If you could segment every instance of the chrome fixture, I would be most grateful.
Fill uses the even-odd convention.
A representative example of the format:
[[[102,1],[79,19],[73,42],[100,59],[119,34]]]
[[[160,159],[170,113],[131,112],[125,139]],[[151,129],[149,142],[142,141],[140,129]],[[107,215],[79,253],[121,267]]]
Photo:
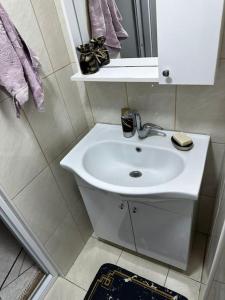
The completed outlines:
[[[138,112],[134,112],[134,114],[136,121],[136,127],[138,134],[139,138],[142,139],[146,138],[149,136],[155,135],[166,136],[166,133],[162,132],[163,128],[157,125],[150,123],[146,123],[142,125],[142,122],[140,114]]]

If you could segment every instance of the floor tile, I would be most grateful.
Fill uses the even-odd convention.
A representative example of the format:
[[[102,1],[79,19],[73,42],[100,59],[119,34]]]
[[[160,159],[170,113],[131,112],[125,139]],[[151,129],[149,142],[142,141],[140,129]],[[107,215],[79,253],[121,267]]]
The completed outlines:
[[[33,281],[37,275],[39,271],[39,270],[35,265],[25,272],[10,284],[5,288],[0,291],[0,299],[6,300],[19,299],[26,299],[21,296],[25,291],[26,291],[28,287],[30,287]]]
[[[167,278],[165,286],[170,289],[181,294],[186,297],[190,300],[198,300],[200,287],[200,283],[189,278],[188,277],[178,273],[171,270],[170,270]]]
[[[124,251],[119,259],[119,260],[117,265],[127,270],[145,278],[152,281],[156,283],[164,286],[166,279],[167,274],[169,270],[167,267],[159,263],[148,260],[135,255]]]
[[[20,275],[24,273],[26,271],[32,266],[34,265],[34,263],[30,256],[25,253],[25,254],[22,266],[20,271]]]
[[[15,261],[21,250],[21,246],[14,237],[8,230],[3,223],[0,222],[0,287],[4,281],[10,270],[10,269]]]
[[[202,284],[201,283],[199,298],[199,300],[204,300],[203,296],[204,298],[204,295],[206,289],[206,285]]]
[[[12,282],[17,279],[20,274],[20,270],[22,266],[24,258],[25,253],[24,250],[21,249],[21,251],[18,257],[17,257],[16,261],[11,270],[11,272],[9,268],[10,274],[9,272],[8,276],[5,281],[3,287],[4,288],[10,284]]]
[[[103,264],[108,263],[116,264],[121,254],[122,250],[116,248],[112,246],[97,240],[98,239],[90,238],[79,256],[69,272],[66,277],[66,278],[87,291],[90,285],[99,269]]]
[[[175,269],[173,271],[179,273],[177,274],[182,274],[190,278],[199,282],[201,282],[202,273],[203,269],[203,264],[206,247],[206,244],[207,240],[206,235],[198,233],[197,233],[195,237],[194,238],[193,244],[189,261],[188,268],[186,272]]]
[[[83,300],[85,295],[85,291],[81,289],[73,284],[59,277],[45,298],[45,300]]]

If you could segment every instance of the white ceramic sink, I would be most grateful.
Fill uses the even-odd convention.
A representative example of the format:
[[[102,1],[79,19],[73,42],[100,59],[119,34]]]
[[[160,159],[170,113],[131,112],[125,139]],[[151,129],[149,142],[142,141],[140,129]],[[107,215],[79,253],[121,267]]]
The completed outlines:
[[[186,152],[182,152],[174,148],[171,142],[171,137],[174,132],[165,131],[167,137],[157,136],[152,136],[140,141],[137,135],[129,139],[123,137],[121,126],[113,125],[97,124],[74,148],[61,162],[62,166],[72,171],[89,184],[100,189],[124,195],[131,195],[148,196],[153,195],[156,197],[197,199],[199,192],[203,175],[209,141],[209,136],[194,134],[189,134],[192,138],[194,142],[194,148],[190,151]]]
[[[140,148],[135,145],[128,143],[113,141],[99,142],[87,150],[83,158],[83,165],[87,173],[106,183],[123,187],[146,187],[155,186],[169,181],[175,178],[183,171],[185,166],[184,161],[179,154],[169,150],[155,147],[144,146]]]

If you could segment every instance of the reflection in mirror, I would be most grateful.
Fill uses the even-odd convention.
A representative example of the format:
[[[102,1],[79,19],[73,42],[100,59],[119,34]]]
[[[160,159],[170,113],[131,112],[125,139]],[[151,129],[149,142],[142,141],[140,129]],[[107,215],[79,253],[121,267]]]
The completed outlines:
[[[156,13],[156,0],[116,0],[116,3],[121,14],[123,19],[123,24],[127,31],[129,36],[125,41],[121,41],[121,57],[127,58],[148,57],[158,57],[157,48],[157,36]]]
[[[110,57],[113,58],[128,58],[151,57],[158,57],[157,44],[156,9],[156,0],[83,0],[81,1],[73,0],[73,5],[78,23],[79,27],[80,39],[83,44],[88,43],[91,38],[95,38],[103,36],[106,38],[105,45],[109,51]]]

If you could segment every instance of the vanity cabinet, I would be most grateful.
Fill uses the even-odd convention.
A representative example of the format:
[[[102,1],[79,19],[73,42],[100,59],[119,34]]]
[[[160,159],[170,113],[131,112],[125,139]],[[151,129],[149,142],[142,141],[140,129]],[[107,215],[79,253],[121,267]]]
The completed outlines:
[[[91,221],[96,235],[103,239],[119,245],[128,249],[135,251],[134,239],[130,217],[128,204],[127,201],[122,200],[117,197],[113,194],[102,191],[95,190],[87,188],[79,187],[86,207]]]
[[[174,212],[142,203],[138,202],[130,202],[129,204],[130,208],[137,252],[175,266],[184,269],[187,263],[190,243],[191,233],[190,229],[192,220],[190,215],[178,214]]]
[[[127,196],[122,196],[104,191],[91,187],[82,180],[78,180],[78,185],[80,190],[92,224],[97,237],[111,242],[136,252],[174,266],[184,270],[187,268],[188,259],[191,241],[192,224],[194,209],[194,202],[189,200],[183,200],[179,199],[175,200],[145,199],[140,199]]]

